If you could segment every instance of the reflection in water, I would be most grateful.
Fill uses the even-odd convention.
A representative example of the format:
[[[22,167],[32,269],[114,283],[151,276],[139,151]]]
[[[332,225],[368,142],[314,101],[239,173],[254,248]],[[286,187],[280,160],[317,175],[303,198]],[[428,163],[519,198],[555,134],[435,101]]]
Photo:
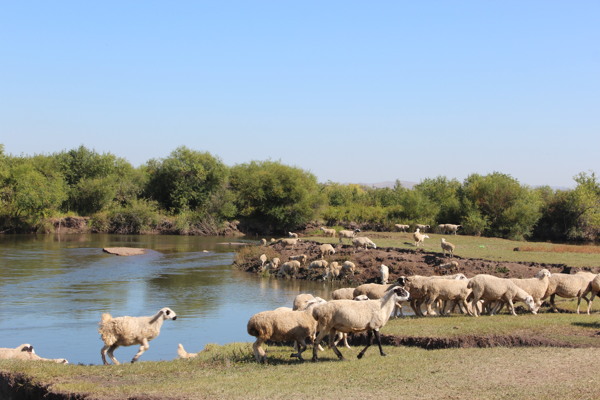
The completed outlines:
[[[176,358],[177,343],[183,343],[189,351],[199,351],[206,344],[253,340],[246,332],[246,323],[253,313],[285,305],[290,307],[295,294],[306,292],[327,298],[332,289],[331,284],[262,278],[232,268],[234,246],[218,243],[241,240],[220,237],[92,235],[83,235],[0,235],[0,294],[3,300],[0,306],[0,347],[14,347],[22,343],[32,343],[43,357],[54,358],[65,357],[72,363],[99,364],[102,344],[96,328],[102,312],[110,312],[113,316],[128,315],[151,315],[164,306],[171,307],[178,315],[177,321],[166,321],[161,330],[161,335],[151,342],[149,351],[140,360],[167,360]],[[102,247],[138,247],[150,249],[145,255],[128,257],[113,256],[102,252]],[[131,359],[137,350],[137,345],[117,350],[117,357],[122,360]]]

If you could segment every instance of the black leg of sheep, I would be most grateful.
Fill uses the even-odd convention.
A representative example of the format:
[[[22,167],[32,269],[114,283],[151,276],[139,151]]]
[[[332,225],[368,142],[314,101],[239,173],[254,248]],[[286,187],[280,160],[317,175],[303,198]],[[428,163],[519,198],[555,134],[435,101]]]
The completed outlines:
[[[366,346],[357,356],[358,359],[361,359],[364,355],[367,349],[372,345],[373,333],[374,333],[377,345],[378,345],[380,351],[380,355],[382,356],[386,356],[382,348],[379,331],[377,330],[369,330],[367,334],[367,344]]]

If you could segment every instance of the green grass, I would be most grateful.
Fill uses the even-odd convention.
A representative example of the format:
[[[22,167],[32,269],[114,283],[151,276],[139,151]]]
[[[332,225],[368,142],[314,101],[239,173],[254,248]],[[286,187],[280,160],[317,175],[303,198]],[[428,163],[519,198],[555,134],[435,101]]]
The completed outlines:
[[[549,263],[554,264],[564,264],[575,267],[600,267],[600,246],[587,245],[583,246],[568,246],[546,243],[515,241],[497,238],[480,237],[461,235],[445,235],[429,233],[430,239],[425,239],[423,250],[431,252],[441,252],[440,241],[443,236],[456,246],[455,255],[464,258],[477,258],[497,261]],[[389,247],[415,249],[412,233],[388,232],[361,232],[360,236],[368,236],[380,247]],[[337,243],[339,238],[326,238],[321,236],[305,237],[305,239],[329,243]],[[515,248],[521,248],[546,249],[546,251],[514,251]],[[572,249],[586,249],[589,253],[577,251],[568,251]],[[343,242],[348,244],[348,239]]]

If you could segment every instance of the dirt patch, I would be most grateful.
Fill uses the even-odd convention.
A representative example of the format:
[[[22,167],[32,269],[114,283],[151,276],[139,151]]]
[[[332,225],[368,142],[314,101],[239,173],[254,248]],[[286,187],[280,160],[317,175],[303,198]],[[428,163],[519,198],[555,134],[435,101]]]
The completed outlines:
[[[479,274],[489,274],[505,278],[525,278],[534,276],[540,269],[545,268],[554,273],[571,273],[573,268],[563,264],[556,264],[525,262],[508,262],[479,259],[463,258],[456,256],[452,258],[444,257],[442,253],[428,252],[418,249],[406,249],[389,247],[366,250],[362,249],[356,250],[353,246],[337,244],[335,255],[324,257],[329,262],[336,261],[340,263],[347,260],[354,262],[357,267],[357,271],[353,277],[346,278],[349,284],[354,285],[365,283],[379,282],[379,266],[383,263],[389,267],[391,282],[401,276],[420,275],[446,275],[458,273],[462,273],[469,277]],[[287,261],[291,255],[305,254],[309,260],[320,259],[319,247],[321,243],[303,240],[299,242],[292,248],[287,248],[279,243],[270,244],[263,249],[265,253],[276,254],[282,261]],[[246,260],[236,260],[237,267],[248,272],[259,272],[261,264],[257,257]],[[310,271],[304,266],[297,275],[297,279],[317,280],[322,278],[322,271]],[[448,265],[451,260],[458,262],[458,266]],[[600,268],[595,268],[593,272],[600,273]]]

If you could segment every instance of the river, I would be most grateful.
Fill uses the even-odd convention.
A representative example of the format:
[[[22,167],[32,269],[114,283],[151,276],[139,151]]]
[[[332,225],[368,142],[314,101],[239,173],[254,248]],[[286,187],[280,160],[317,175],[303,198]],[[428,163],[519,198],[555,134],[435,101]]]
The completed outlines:
[[[177,357],[177,344],[182,343],[189,352],[199,351],[208,343],[250,342],[254,339],[246,333],[246,322],[254,313],[283,306],[291,306],[295,294],[307,292],[326,298],[335,287],[325,283],[263,278],[236,269],[232,265],[236,246],[232,242],[258,243],[254,240],[222,237],[87,234],[83,235],[0,235],[0,347],[15,347],[23,343],[31,343],[40,356],[48,358],[67,358],[70,363],[101,364],[100,350],[103,345],[97,330],[101,314],[107,312],[115,316],[129,315],[134,316],[153,315],[162,307],[171,307],[178,315],[177,321],[165,320],[159,337],[150,342],[150,348],[139,361],[171,360]],[[124,257],[109,255],[101,250],[106,247],[132,247],[149,249],[145,255]],[[117,348],[115,355],[120,362],[128,362],[138,350],[138,346]]]

